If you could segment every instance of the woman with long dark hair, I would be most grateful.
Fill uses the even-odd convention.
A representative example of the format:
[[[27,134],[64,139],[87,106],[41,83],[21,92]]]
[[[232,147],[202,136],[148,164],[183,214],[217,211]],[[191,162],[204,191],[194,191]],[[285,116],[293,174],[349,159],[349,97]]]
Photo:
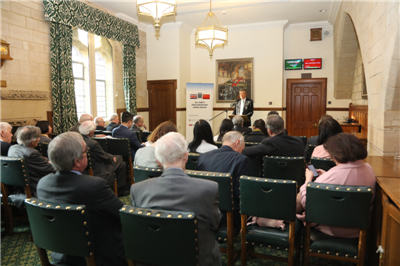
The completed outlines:
[[[324,148],[323,144],[325,144],[328,140],[328,139],[337,134],[343,132],[342,128],[338,122],[334,119],[332,118],[328,118],[319,123],[319,134],[317,142],[318,147],[317,145],[312,153],[312,157],[327,158],[331,158],[331,156],[329,152]]]
[[[194,131],[194,136],[193,141],[189,144],[189,148],[188,146],[190,152],[199,153],[204,153],[218,148],[215,144],[214,142],[211,128],[208,122],[204,120],[201,119],[195,123],[193,133]]]
[[[263,119],[259,119],[253,122],[253,131],[245,137],[245,141],[248,142],[260,142],[269,136],[268,132],[266,128],[266,125]]]
[[[234,126],[232,121],[229,119],[224,119],[221,123],[220,127],[219,132],[215,137],[214,135],[214,141],[222,141],[223,137],[227,132],[232,131]]]

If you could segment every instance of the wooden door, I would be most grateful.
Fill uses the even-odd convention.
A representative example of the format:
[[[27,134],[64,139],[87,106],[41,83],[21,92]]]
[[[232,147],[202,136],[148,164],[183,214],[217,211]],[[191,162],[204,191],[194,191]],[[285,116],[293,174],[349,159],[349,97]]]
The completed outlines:
[[[176,98],[177,80],[157,80],[155,81],[147,81],[148,96],[149,102],[149,130],[152,131],[161,123],[165,121],[171,121],[176,123]]]
[[[322,115],[326,113],[326,90],[327,78],[313,78],[311,79],[287,79],[287,96],[286,129],[288,130],[288,134],[294,136],[307,136],[308,138],[312,136],[318,135],[318,122]]]

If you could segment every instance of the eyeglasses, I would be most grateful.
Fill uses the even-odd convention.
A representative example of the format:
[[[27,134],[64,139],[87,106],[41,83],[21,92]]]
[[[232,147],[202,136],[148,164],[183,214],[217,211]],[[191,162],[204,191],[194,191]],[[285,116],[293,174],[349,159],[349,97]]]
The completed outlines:
[[[90,149],[89,147],[85,147],[87,148],[81,153],[83,154],[84,153],[88,153]]]

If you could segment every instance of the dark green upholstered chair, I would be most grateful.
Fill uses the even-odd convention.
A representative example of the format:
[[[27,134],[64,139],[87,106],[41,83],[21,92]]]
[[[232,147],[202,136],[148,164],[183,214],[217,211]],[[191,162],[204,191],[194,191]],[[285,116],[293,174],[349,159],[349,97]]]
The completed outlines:
[[[97,141],[102,148],[105,152],[108,152],[108,147],[107,138],[101,137],[92,137],[93,140]]]
[[[47,158],[48,156],[48,147],[49,143],[44,143],[44,142],[42,143],[38,143],[37,147],[35,149],[39,151],[41,154],[43,156]]]
[[[197,220],[193,212],[172,211],[140,208],[124,205],[120,212],[125,252],[129,265],[134,265],[133,261],[154,265],[198,265],[198,243]]]
[[[235,257],[233,246],[234,248],[234,235],[233,212],[234,208],[233,199],[234,195],[233,192],[233,188],[232,177],[230,173],[222,173],[202,171],[196,171],[186,170],[186,174],[191,177],[209,180],[213,181],[218,183],[219,189],[219,210],[227,213],[227,228],[221,228],[216,234],[216,238],[219,243],[227,242],[227,249],[221,249],[221,251],[227,253],[228,262],[227,262],[229,266],[234,265],[234,255]]]
[[[143,142],[147,142],[147,140],[148,136],[153,132],[151,131],[143,131],[142,134],[142,140]]]
[[[301,139],[304,145],[305,148],[307,144],[307,136],[299,136]]]
[[[222,142],[220,141],[216,141],[214,142],[215,144],[218,148],[222,147]]]
[[[271,179],[280,179],[295,180],[300,187],[304,183],[305,175],[305,164],[304,157],[295,157],[273,156],[263,156],[263,171],[264,178]]]
[[[133,168],[131,150],[130,143],[128,138],[109,138],[108,140],[107,138],[108,149],[108,153],[115,155],[121,155],[124,159],[124,160],[129,166],[129,174],[131,182],[131,184],[134,184],[134,179]]]
[[[140,144],[141,143],[143,142],[142,139],[141,135],[139,131],[135,131],[136,136]]]
[[[248,176],[261,177],[263,176],[263,161],[262,157],[250,157],[250,162],[247,171]]]
[[[245,147],[249,147],[257,145],[258,145],[262,142],[245,142]]]
[[[37,248],[42,265],[50,265],[47,255],[47,250],[59,253],[73,256],[84,257],[87,265],[95,265],[93,250],[93,241],[89,218],[85,205],[59,204],[52,203],[34,198],[32,198],[25,201],[27,211],[33,237],[34,243]]]
[[[102,135],[103,134],[107,136],[112,136],[112,131],[102,131]]]
[[[152,168],[137,166],[136,166],[133,168],[134,172],[134,179],[135,183],[136,183],[152,178],[161,176],[163,172],[163,169],[161,168]]]
[[[296,222],[296,199],[297,185],[296,181],[290,180],[282,180],[258,178],[256,177],[242,176],[240,180],[240,190],[241,192],[240,201],[241,223],[242,227],[241,258],[242,266],[246,265],[247,256],[248,252],[253,253],[252,251],[255,246],[264,247],[288,251],[288,259],[273,257],[262,254],[253,254],[254,256],[262,258],[288,262],[289,265],[294,265],[295,259],[295,248],[299,248],[301,233],[301,224]],[[278,228],[261,227],[257,225],[253,225],[246,227],[247,216],[253,216],[281,220],[285,220],[285,230]],[[297,260],[300,253],[296,252]]]
[[[188,156],[188,161],[186,163],[186,167],[184,167],[188,170],[196,170],[197,163],[200,155],[199,153],[189,153]]]
[[[2,202],[2,206],[4,211],[5,229],[8,235],[12,236],[14,226],[13,207],[17,207],[21,206],[24,200],[31,197],[31,192],[29,184],[29,173],[26,162],[23,158],[15,158],[4,156],[0,156],[1,170],[1,184]],[[11,194],[11,186],[20,187],[25,190],[25,194],[17,193],[19,194]]]
[[[364,259],[366,239],[369,222],[372,192],[370,187],[362,186],[345,186],[311,182],[307,185],[306,214],[306,227],[304,241],[304,251],[303,264],[308,266],[309,257],[312,256],[344,261],[348,261],[360,265],[364,265]],[[323,233],[311,227],[311,223],[315,223],[330,226],[360,229],[359,238],[343,238],[331,236]]]
[[[307,144],[305,150],[305,159],[307,163],[310,162],[311,156],[314,150],[317,145],[311,144]]]
[[[315,168],[316,169],[322,169],[326,171],[327,171],[333,167],[337,165],[336,164],[333,160],[329,158],[325,158],[311,157],[311,163]]]

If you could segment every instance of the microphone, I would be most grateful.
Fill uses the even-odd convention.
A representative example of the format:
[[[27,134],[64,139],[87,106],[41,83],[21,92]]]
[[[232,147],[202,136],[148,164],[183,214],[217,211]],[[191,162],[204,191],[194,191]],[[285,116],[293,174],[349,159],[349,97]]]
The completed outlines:
[[[236,105],[236,102],[232,103],[231,103],[230,107],[232,107]]]

